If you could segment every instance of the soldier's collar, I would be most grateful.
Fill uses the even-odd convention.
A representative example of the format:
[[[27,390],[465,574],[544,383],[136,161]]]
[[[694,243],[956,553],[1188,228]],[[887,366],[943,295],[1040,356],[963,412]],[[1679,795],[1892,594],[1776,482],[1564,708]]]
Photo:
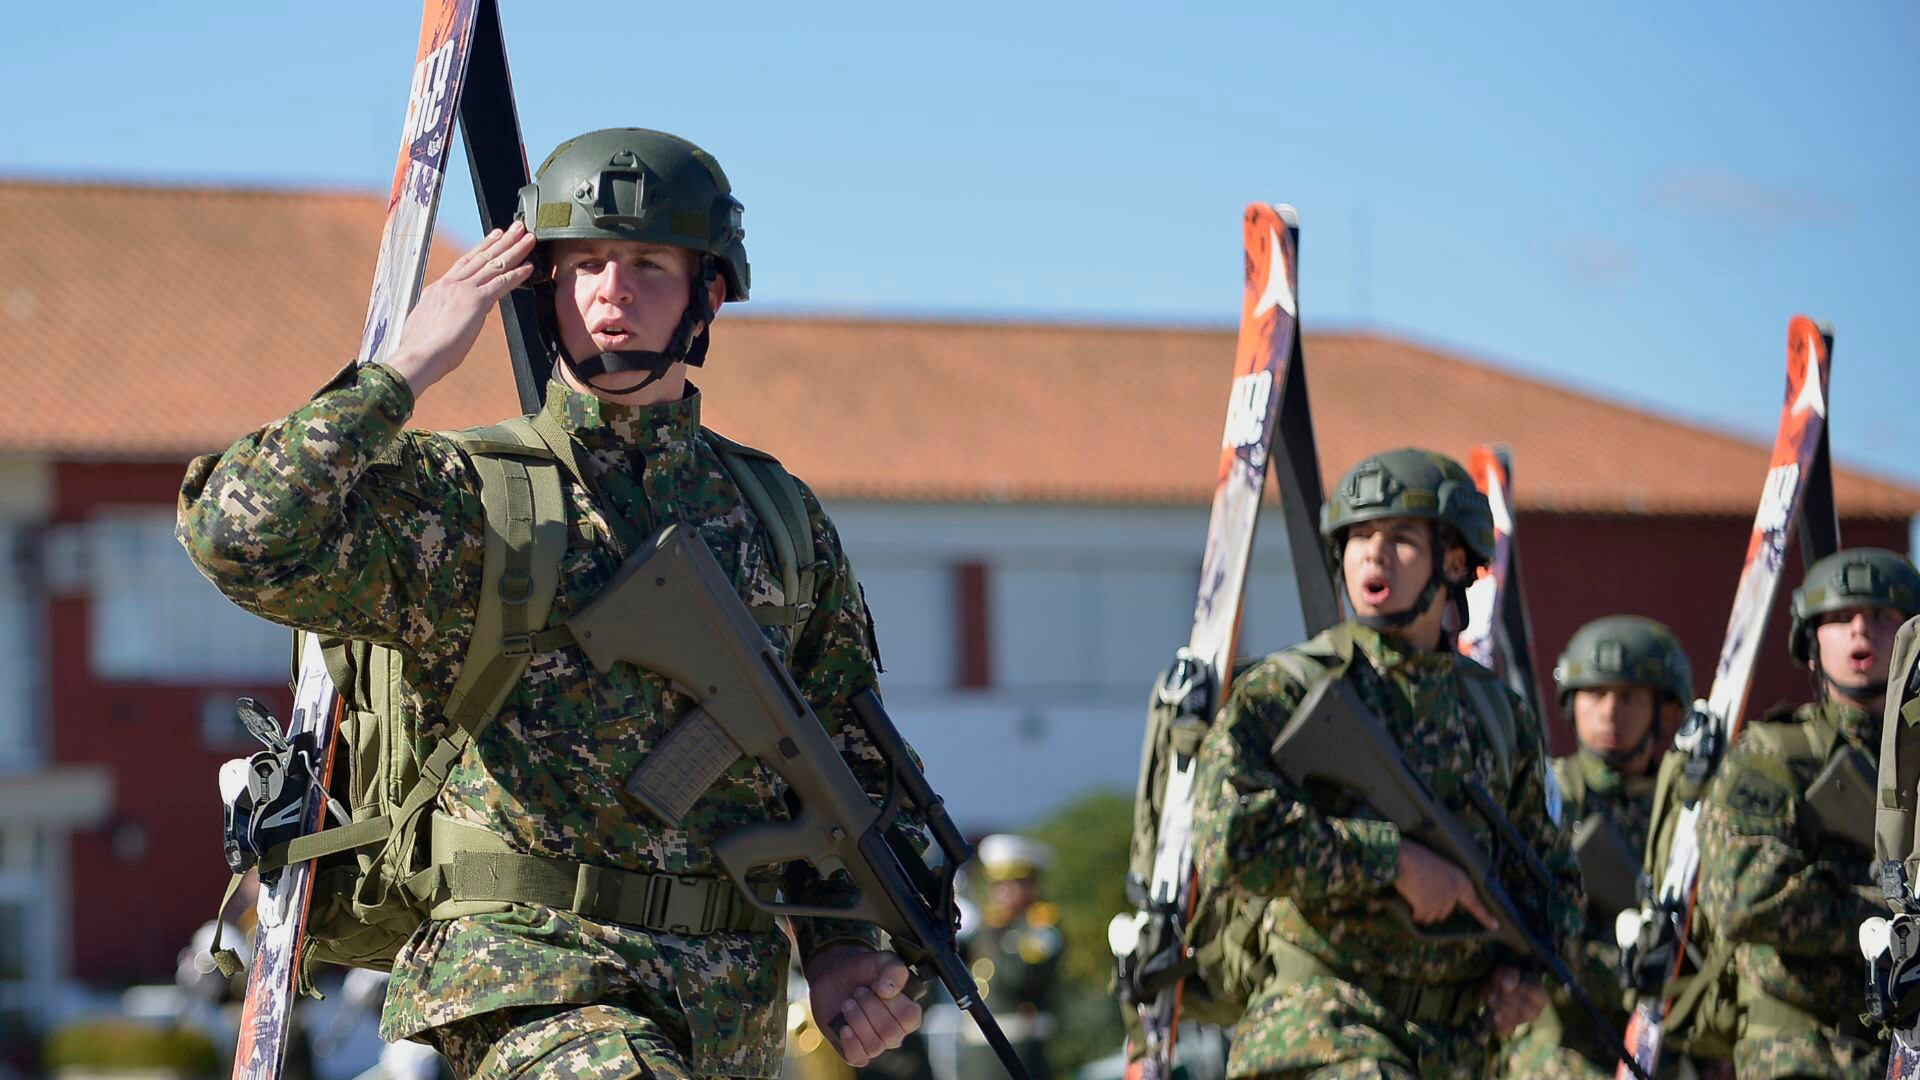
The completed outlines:
[[[1841,703],[1828,696],[1821,704],[1828,718],[1839,732],[1855,742],[1876,747],[1880,740],[1880,718],[1875,712]]]
[[[678,400],[653,404],[627,404],[611,402],[590,393],[575,391],[557,379],[550,381],[544,411],[589,448],[622,448],[645,452],[653,448],[686,446],[700,429],[700,392],[689,382],[686,394]]]
[[[1655,770],[1636,776],[1629,776],[1608,765],[1605,760],[1585,747],[1580,745],[1575,751],[1577,766],[1581,771],[1589,792],[1608,795],[1623,794],[1629,797],[1637,797],[1651,791],[1656,781]]]
[[[1383,670],[1400,667],[1430,667],[1442,663],[1450,665],[1454,662],[1454,654],[1445,648],[1428,651],[1413,649],[1398,638],[1352,620],[1350,624],[1353,642],[1369,659],[1377,669]]]

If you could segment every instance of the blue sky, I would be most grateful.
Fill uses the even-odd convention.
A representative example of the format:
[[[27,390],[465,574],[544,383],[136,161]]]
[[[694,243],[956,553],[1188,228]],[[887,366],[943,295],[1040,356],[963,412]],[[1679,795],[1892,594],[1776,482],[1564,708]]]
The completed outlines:
[[[1887,2],[1813,7],[1780,3],[1383,5],[1337,4],[1080,4],[559,4],[506,0],[506,33],[531,157],[581,129],[635,123],[681,132],[716,152],[746,203],[757,310],[1228,324],[1238,315],[1239,211],[1251,199],[1294,202],[1304,218],[1302,315],[1309,328],[1367,325],[1766,441],[1778,419],[1787,317],[1799,310],[1837,324],[1833,442],[1842,461],[1920,484],[1919,332],[1911,302],[1920,274],[1920,6]],[[83,21],[53,4],[14,8],[6,19],[14,49],[0,70],[0,173],[381,190],[391,174],[417,32],[418,8],[403,0],[341,0],[327,4],[91,4]],[[453,174],[443,225],[471,237],[475,219],[464,173]]]

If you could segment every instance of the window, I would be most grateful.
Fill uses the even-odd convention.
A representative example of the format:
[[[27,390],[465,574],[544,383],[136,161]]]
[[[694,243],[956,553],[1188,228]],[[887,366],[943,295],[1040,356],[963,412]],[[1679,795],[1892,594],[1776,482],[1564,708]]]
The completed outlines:
[[[91,523],[88,540],[93,571],[89,659],[99,678],[180,683],[281,678],[287,673],[291,634],[285,629],[240,610],[200,576],[174,538],[171,509],[144,509],[106,512]]]
[[[23,572],[25,531],[17,526],[0,524],[0,763],[24,765],[33,762],[39,754],[36,702],[36,631],[40,626],[36,596]]]

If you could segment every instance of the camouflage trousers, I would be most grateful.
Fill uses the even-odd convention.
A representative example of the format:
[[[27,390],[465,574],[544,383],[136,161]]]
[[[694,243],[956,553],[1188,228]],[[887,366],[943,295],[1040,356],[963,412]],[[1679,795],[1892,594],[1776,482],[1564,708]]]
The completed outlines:
[[[1431,1078],[1465,1080],[1484,1076],[1489,1063],[1493,1035],[1480,1014],[1458,1026],[1417,1024],[1389,1010],[1364,989],[1336,978],[1319,976],[1272,988],[1259,996],[1234,1031],[1226,1072],[1232,1078],[1271,1077],[1292,1080],[1360,1080],[1364,1078]]]
[[[689,1080],[694,1075],[674,1040],[654,1019],[618,1005],[550,1005],[501,1009],[479,1014],[421,1033],[449,1062],[456,1077],[465,1080],[626,1080],[657,1077],[669,1080]]]

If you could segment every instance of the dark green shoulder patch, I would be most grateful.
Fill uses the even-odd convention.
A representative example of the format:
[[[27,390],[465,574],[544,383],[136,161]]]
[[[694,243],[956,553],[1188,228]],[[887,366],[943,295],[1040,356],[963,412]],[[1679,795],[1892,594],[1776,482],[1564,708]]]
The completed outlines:
[[[1766,776],[1756,769],[1743,769],[1740,773],[1727,777],[1730,782],[1726,796],[1726,808],[1743,817],[1765,821],[1773,821],[1784,814],[1793,795],[1786,785]]]

